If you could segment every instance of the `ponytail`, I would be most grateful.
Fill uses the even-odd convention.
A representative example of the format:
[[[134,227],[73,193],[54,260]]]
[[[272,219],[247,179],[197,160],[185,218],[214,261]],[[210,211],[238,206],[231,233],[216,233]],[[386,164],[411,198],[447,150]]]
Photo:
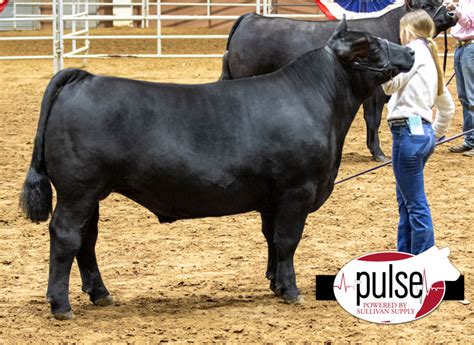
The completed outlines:
[[[437,45],[432,38],[435,32],[435,25],[433,19],[423,10],[417,10],[409,12],[402,17],[400,21],[400,37],[402,44],[406,44],[410,39],[422,39],[426,42],[431,55],[436,67],[438,80],[437,91],[437,95],[443,94],[444,90],[444,74],[440,66]]]
[[[441,68],[438,53],[438,48],[436,43],[431,37],[427,37],[429,38],[426,38],[431,55],[435,63],[438,78],[438,87],[437,94],[438,96],[442,94],[443,94],[444,88],[444,74]]]

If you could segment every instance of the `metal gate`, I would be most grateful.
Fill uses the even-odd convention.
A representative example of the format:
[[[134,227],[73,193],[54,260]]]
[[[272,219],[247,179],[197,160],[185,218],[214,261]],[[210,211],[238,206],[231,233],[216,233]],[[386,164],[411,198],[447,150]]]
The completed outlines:
[[[25,1],[19,2],[13,1],[8,4],[4,10],[0,15],[0,18],[20,18],[36,16],[40,14],[40,8],[37,2],[29,1]],[[39,21],[34,21],[4,22],[0,22],[0,31],[23,30],[35,30],[40,28]]]

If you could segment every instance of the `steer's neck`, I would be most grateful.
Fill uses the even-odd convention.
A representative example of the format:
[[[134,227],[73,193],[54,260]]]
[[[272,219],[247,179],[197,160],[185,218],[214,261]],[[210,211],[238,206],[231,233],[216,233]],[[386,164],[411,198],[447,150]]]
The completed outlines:
[[[325,117],[326,121],[336,124],[335,128],[341,138],[345,137],[359,108],[366,96],[361,90],[369,89],[366,85],[355,85],[354,80],[354,75],[359,73],[343,65],[335,55],[322,48],[311,52],[304,55],[293,63],[287,70],[289,76],[295,88],[314,111],[314,117]]]
[[[381,26],[389,29],[390,33],[389,35],[379,35],[387,39],[390,41],[400,44],[399,34],[400,26],[400,21],[403,16],[407,13],[405,6],[400,7],[395,9],[387,13],[383,18],[384,23],[380,23]]]
[[[348,21],[349,28],[353,30],[358,30],[365,31],[369,32],[372,36],[378,36],[387,39],[392,42],[399,43],[399,28],[400,20],[403,15],[407,13],[405,6],[401,6],[392,10],[388,12],[382,16],[375,18],[371,18],[352,20]]]

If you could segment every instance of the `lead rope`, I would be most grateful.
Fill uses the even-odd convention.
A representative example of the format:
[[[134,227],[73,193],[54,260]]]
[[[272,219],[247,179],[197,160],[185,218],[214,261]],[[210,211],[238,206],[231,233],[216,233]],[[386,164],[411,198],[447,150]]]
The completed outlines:
[[[336,185],[354,178],[365,174],[379,169],[392,163],[392,160],[390,160],[377,166],[366,170],[338,181],[337,181],[333,184]],[[472,129],[465,132],[463,132],[452,137],[448,138],[436,143],[436,146],[443,144],[452,140],[456,139],[473,131],[474,131],[474,129]],[[445,73],[446,68],[447,52],[448,51],[447,44],[447,31],[444,32],[445,36],[445,52],[443,69]],[[447,82],[446,85],[447,87],[453,78],[454,78],[455,74],[454,72],[453,74]]]
[[[447,63],[448,47],[447,30],[445,30],[444,33],[444,40],[445,48],[444,52],[443,69],[443,74],[447,73],[446,72]]]
[[[445,48],[443,64],[443,74],[445,74],[446,70],[447,61],[448,47],[447,35],[447,31],[448,30],[444,31],[444,36]],[[448,86],[454,77],[455,75],[455,70],[449,79],[446,84],[446,86]]]
[[[386,162],[374,167],[358,173],[354,175],[348,177],[335,182],[334,185],[336,185],[354,178],[365,174],[379,169],[392,163],[392,160],[390,160]],[[474,129],[470,129],[470,130],[460,133],[448,138],[446,138],[438,142],[437,142],[435,146],[441,145],[447,142],[451,141],[467,134],[474,131]]]

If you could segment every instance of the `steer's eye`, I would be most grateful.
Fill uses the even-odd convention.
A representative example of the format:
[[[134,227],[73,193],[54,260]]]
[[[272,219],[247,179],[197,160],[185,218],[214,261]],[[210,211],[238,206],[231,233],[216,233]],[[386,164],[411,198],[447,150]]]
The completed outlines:
[[[374,47],[371,47],[369,54],[366,60],[368,62],[377,63],[381,60],[383,55],[383,51],[379,45],[378,45]]]

